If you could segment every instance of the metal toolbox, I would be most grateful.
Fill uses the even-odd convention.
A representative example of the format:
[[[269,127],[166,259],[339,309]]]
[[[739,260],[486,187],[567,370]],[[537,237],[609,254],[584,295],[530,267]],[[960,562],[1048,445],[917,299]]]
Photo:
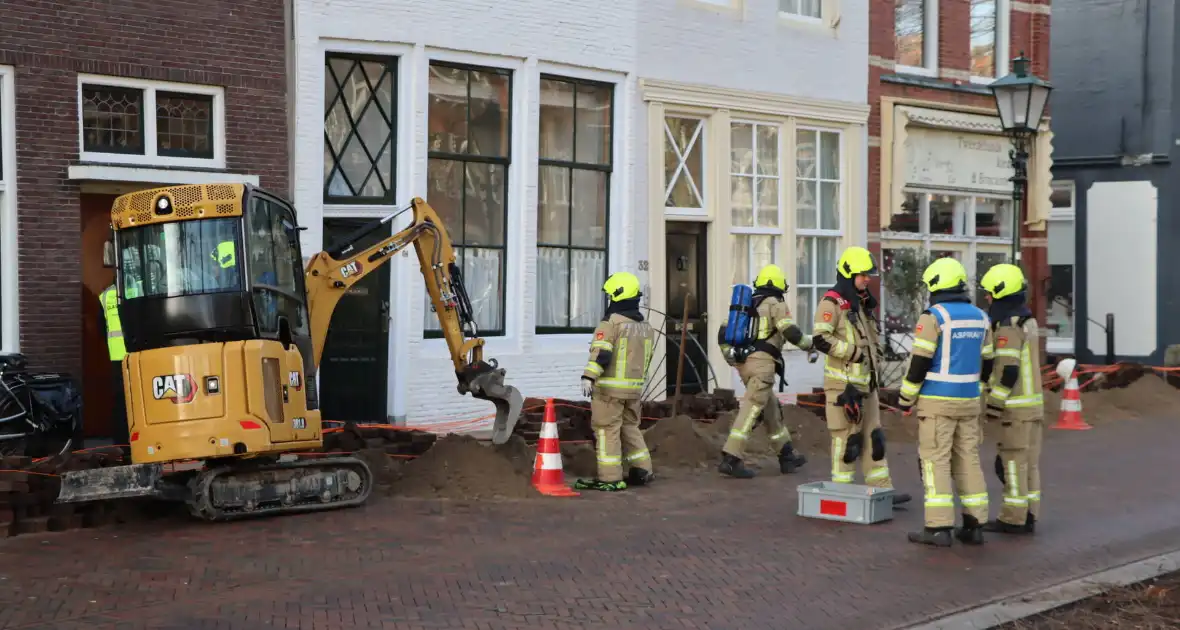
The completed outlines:
[[[836,483],[828,481],[817,481],[798,486],[798,515],[807,517],[855,523],[870,524],[891,520],[893,516],[893,489],[853,484]]]

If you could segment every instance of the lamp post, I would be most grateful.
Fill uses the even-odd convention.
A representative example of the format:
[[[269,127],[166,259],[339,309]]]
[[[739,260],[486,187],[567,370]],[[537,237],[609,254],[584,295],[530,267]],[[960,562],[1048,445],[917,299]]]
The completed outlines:
[[[1013,61],[1011,73],[993,82],[990,87],[994,97],[1002,128],[1012,141],[1013,149],[1008,153],[1015,175],[1009,180],[1013,182],[1013,226],[1012,263],[1020,265],[1020,251],[1022,203],[1026,195],[1028,150],[1042,120],[1052,87],[1049,83],[1029,73],[1029,62],[1023,52]]]

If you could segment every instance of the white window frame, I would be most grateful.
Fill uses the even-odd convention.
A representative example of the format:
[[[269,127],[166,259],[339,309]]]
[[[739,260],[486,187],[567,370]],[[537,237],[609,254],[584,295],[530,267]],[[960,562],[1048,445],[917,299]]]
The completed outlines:
[[[937,77],[939,66],[939,0],[922,0],[923,4],[923,66],[912,66],[899,64],[895,64],[895,72],[899,74],[906,74],[930,77]],[[896,16],[894,35],[896,42]]]
[[[670,178],[664,180],[664,213],[666,217],[692,217],[703,218],[709,216],[708,185],[710,170],[708,137],[710,132],[710,119],[706,116],[673,112],[666,112],[663,116],[663,144],[660,148],[662,155],[669,142],[681,160]],[[669,118],[699,121],[699,125],[690,140],[687,148],[689,154],[699,146],[702,161],[701,176],[702,181],[696,182],[691,175],[667,124]],[[695,187],[701,201],[701,208],[681,208],[667,205],[669,195],[679,176],[689,176],[688,182]]]
[[[919,207],[919,232],[905,232],[885,231],[881,233],[882,250],[899,248],[908,246],[919,247],[928,253],[935,250],[952,250],[962,252],[964,257],[962,263],[968,274],[969,290],[974,293],[977,281],[976,256],[981,253],[1004,253],[1010,255],[1012,238],[975,236],[976,198],[996,199],[1011,202],[1011,197],[1001,194],[966,191],[935,190],[912,186],[905,186],[902,193],[911,193],[933,195],[948,195],[971,198],[965,218],[966,235],[930,234],[930,210],[929,201],[924,199]],[[881,326],[883,335],[886,307],[889,297],[882,286]]]
[[[846,136],[844,129],[802,124],[797,124],[792,131],[790,140],[792,169],[790,178],[792,219],[794,244],[792,250],[798,258],[799,240],[810,238],[834,238],[837,245],[836,249],[840,252],[847,225],[846,216],[850,208],[848,173],[849,167]],[[816,193],[817,211],[816,222],[820,224],[818,205],[822,198],[822,188],[817,184],[836,182],[838,186],[838,196],[840,207],[838,213],[839,227],[835,229],[811,228],[800,228],[797,223],[798,212],[797,185],[797,131],[815,131],[818,143],[821,132],[836,133],[839,140],[839,178],[835,180],[820,178],[822,156],[819,146],[815,152],[817,189]],[[817,276],[814,282],[804,283],[801,278],[796,278],[795,290],[804,289],[819,289],[830,284],[834,279],[825,279]],[[811,268],[818,273],[818,250],[813,249]],[[813,322],[798,322],[803,330],[810,332]],[[795,274],[796,270],[792,269],[790,273]]]
[[[813,17],[781,9],[783,0],[776,0],[776,11],[781,19],[815,25],[827,25],[829,22],[829,16],[834,14],[834,3],[838,0],[812,0],[819,3],[820,14],[819,17]],[[809,1],[807,0],[788,0],[797,4]]]
[[[988,85],[998,78],[1007,74],[1010,62],[1010,28],[1011,0],[996,0],[996,30],[995,35],[996,39],[995,56],[995,75],[989,77],[970,75],[970,81],[975,84]],[[970,53],[970,31],[968,31],[968,50]]]
[[[13,353],[20,352],[18,233],[17,208],[15,97],[15,69],[10,66],[0,66],[0,149],[0,223],[0,326],[0,351]]]
[[[1069,190],[1070,204],[1068,208],[1051,208],[1048,222],[1071,223],[1077,230],[1076,213],[1077,188],[1075,180],[1055,180],[1051,182],[1051,187]],[[1075,341],[1074,336],[1064,337],[1049,335],[1046,321],[1046,350],[1052,353],[1072,355],[1075,351]],[[1075,257],[1073,265],[1075,273],[1073,277],[1073,291],[1076,297],[1077,279],[1076,272],[1077,268],[1076,249],[1075,247]],[[1077,318],[1076,305],[1072,324],[1076,335]]]
[[[80,73],[77,78],[78,151],[80,161],[85,162],[141,166],[161,166],[185,168],[205,168],[226,169],[226,132],[224,88],[220,86],[179,83]],[[83,85],[102,86],[143,90],[143,109],[144,154],[109,153],[84,150],[83,103]],[[156,95],[158,91],[183,93],[213,97],[213,158],[159,156],[156,119]]]
[[[734,173],[732,167],[732,144],[727,162],[730,166],[727,170],[728,176],[726,182],[730,199],[730,236],[772,236],[771,260],[773,264],[781,264],[781,254],[786,225],[785,197],[784,154],[786,126],[776,122],[768,122],[764,120],[735,118],[730,120],[728,132],[732,135],[733,125],[753,125],[752,149],[754,160],[752,173]],[[778,213],[777,223],[774,227],[742,226],[732,225],[732,183],[734,176],[751,179],[751,190],[756,192],[754,180],[775,180],[778,185],[777,205]],[[776,151],[776,166],[774,175],[759,174],[757,170],[758,148],[758,134],[757,129],[759,127],[773,127],[776,131],[777,144]],[[751,251],[747,245],[746,253],[746,265],[751,274],[756,274]],[[752,209],[755,222],[758,214],[758,196],[752,193]],[[730,247],[736,247],[736,239],[730,238]],[[744,282],[753,281],[752,276]]]

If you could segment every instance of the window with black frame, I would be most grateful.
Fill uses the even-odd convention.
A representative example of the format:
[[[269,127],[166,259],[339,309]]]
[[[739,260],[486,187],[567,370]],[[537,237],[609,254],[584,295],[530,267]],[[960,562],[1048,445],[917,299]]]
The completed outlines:
[[[328,52],[325,57],[324,164],[323,199],[325,203],[344,204],[394,204],[396,141],[396,58]]]
[[[607,275],[612,133],[613,85],[553,76],[541,76],[540,85],[536,329],[538,333],[571,333],[593,331],[605,307],[601,288]]]
[[[441,217],[451,239],[471,302],[480,336],[504,335],[506,243],[508,173],[511,157],[511,70],[431,62],[430,67],[428,105],[428,169],[427,200]],[[441,336],[439,324],[427,298],[424,321],[427,338]]]
[[[172,297],[235,291],[241,290],[240,270],[233,255],[238,223],[236,218],[216,218],[197,221],[182,221],[152,224],[120,230],[118,243],[121,249],[121,264],[123,299],[128,300],[143,297]]]
[[[278,333],[279,316],[287,318],[293,334],[308,334],[308,328],[304,292],[297,246],[297,227],[289,210],[283,206],[261,197],[254,197],[251,201],[247,220],[248,266],[252,294],[260,330],[266,333]]]

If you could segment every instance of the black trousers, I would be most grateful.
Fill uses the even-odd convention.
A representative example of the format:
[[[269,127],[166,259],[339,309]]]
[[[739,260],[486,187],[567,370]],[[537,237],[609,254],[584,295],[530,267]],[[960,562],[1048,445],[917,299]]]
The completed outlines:
[[[130,433],[128,424],[124,391],[124,380],[121,362],[112,362],[112,398],[113,402],[111,418],[111,430],[114,445],[121,447],[125,455],[129,455],[130,451],[129,445],[130,439]]]

